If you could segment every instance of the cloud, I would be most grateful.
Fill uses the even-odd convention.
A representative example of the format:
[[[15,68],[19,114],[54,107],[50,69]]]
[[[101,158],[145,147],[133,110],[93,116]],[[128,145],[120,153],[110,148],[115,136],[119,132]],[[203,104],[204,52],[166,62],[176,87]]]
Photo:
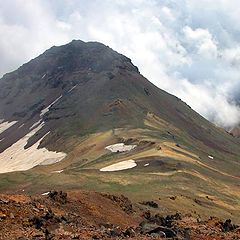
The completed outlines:
[[[212,2],[204,0],[164,0],[160,1],[154,0],[118,0],[114,1],[106,0],[93,0],[89,1],[79,0],[36,0],[31,2],[24,0],[14,0],[10,3],[0,0],[1,7],[0,12],[0,52],[1,58],[0,75],[15,68],[21,64],[36,56],[50,46],[63,44],[75,39],[99,41],[130,57],[144,75],[157,86],[181,98],[202,115],[219,125],[228,128],[239,123],[240,119],[240,110],[236,104],[240,99],[240,45],[238,41],[240,35],[238,19],[240,12],[237,0]]]
[[[187,42],[192,48],[196,48],[196,52],[197,54],[206,58],[215,58],[217,55],[217,43],[213,38],[212,34],[206,29],[196,28],[198,29],[193,30],[191,27],[187,26],[183,28],[183,32]]]
[[[53,13],[49,10],[49,6],[44,4],[39,0],[28,2],[23,0],[9,1],[7,2],[0,0],[1,7],[0,10],[0,54],[1,58],[0,71],[1,75],[9,71],[13,70],[21,64],[40,54],[44,50],[52,46],[52,44],[61,44],[69,41],[69,37],[67,35],[58,25],[58,20],[54,17]]]

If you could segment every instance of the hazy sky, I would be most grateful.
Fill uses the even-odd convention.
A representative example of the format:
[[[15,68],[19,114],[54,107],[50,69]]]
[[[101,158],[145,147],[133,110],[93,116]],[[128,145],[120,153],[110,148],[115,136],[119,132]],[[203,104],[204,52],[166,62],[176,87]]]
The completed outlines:
[[[227,127],[237,124],[240,120],[240,110],[235,104],[236,97],[240,97],[240,2],[236,0],[131,0],[22,0],[0,0],[0,75],[13,70],[25,62],[35,57],[51,46],[64,44],[74,39],[80,39],[86,41],[99,41],[130,57],[134,64],[138,66],[141,73],[160,88],[176,95],[189,104],[194,109],[209,119],[222,126]]]

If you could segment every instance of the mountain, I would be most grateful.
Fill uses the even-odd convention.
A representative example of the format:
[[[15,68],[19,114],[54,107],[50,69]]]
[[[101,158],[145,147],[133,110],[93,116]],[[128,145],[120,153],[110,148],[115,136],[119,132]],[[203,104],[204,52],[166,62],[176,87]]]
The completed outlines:
[[[134,201],[140,201],[151,198],[158,202],[162,207],[162,211],[180,211],[209,216],[209,211],[213,216],[230,217],[239,223],[240,203],[239,181],[240,159],[239,139],[210,123],[178,98],[156,87],[141,75],[137,67],[133,65],[130,59],[100,43],[75,40],[63,46],[51,48],[38,57],[25,64],[15,71],[4,75],[0,82],[0,173],[0,192],[19,192],[40,193],[53,188],[70,189],[83,189],[99,191],[124,193]]]

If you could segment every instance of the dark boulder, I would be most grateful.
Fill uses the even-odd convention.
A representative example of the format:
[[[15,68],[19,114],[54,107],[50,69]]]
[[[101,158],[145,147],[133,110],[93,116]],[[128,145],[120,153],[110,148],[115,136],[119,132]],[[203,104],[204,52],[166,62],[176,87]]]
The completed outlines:
[[[123,234],[125,237],[135,237],[136,233],[134,229],[131,227],[127,229],[126,230]]]
[[[55,191],[50,191],[50,194],[49,192],[48,197],[52,200],[60,203],[63,204],[67,203],[67,193],[60,191],[61,192]]]
[[[223,232],[226,232],[233,231],[239,227],[240,226],[238,226],[234,224],[233,225],[231,219],[228,219],[224,222],[220,222],[221,227]]]
[[[144,201],[140,203],[143,205],[144,205],[154,208],[158,208],[159,207],[157,203],[153,201]]]

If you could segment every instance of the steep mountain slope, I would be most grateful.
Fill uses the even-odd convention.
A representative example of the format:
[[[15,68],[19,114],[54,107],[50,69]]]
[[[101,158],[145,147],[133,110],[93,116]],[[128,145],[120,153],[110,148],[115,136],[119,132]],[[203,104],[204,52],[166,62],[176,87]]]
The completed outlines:
[[[32,169],[26,172],[17,172],[0,175],[0,189],[12,191],[23,189],[30,192],[46,191],[55,186],[64,189],[83,187],[82,188],[113,192],[120,191],[137,200],[147,197],[157,199],[166,210],[194,211],[204,213],[211,209],[213,214],[224,216],[234,216],[239,222],[240,202],[239,182],[240,158],[239,140],[207,121],[179,99],[157,88],[141,75],[128,58],[99,43],[92,42],[73,41],[66,45],[52,48],[12,73],[6,74],[0,81],[0,119],[2,119],[0,127],[0,173]],[[127,161],[120,164],[128,164],[131,160],[133,164],[131,169],[123,171],[104,172],[98,171],[118,162]],[[106,147],[116,143],[135,146],[130,151],[112,153]],[[38,165],[49,165],[32,168]]]

